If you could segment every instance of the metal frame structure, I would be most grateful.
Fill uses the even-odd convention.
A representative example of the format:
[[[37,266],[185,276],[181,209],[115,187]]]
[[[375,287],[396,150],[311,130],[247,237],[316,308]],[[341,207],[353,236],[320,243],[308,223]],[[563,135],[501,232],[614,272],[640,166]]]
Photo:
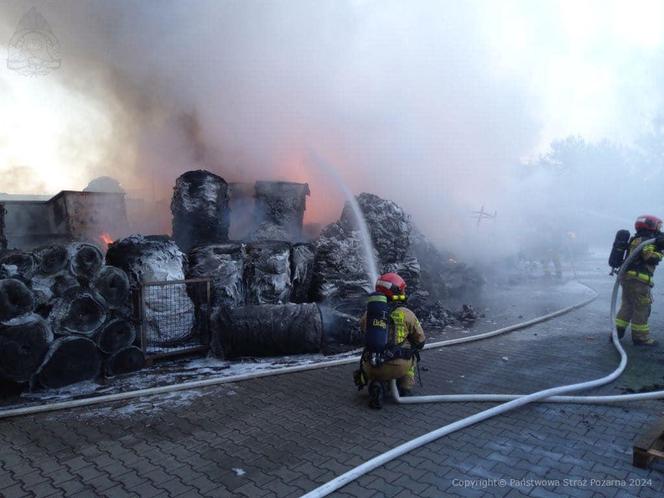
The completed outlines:
[[[148,363],[158,359],[208,352],[209,348],[210,337],[209,333],[210,325],[211,283],[209,278],[196,278],[194,279],[144,282],[137,289],[134,296],[135,306],[135,312],[140,338],[140,344]],[[194,301],[195,320],[193,325],[199,344],[187,344],[180,346],[175,345],[171,348],[162,346],[157,352],[151,352],[147,331],[146,314],[146,289],[151,287],[186,286],[185,292],[192,286],[201,286],[203,290],[203,299]]]

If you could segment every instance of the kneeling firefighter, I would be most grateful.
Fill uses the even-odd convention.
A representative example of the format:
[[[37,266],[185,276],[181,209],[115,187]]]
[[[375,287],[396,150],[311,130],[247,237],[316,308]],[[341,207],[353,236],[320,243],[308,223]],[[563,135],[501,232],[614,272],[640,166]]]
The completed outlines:
[[[370,408],[381,409],[384,392],[383,382],[397,379],[400,396],[408,396],[415,382],[415,370],[420,350],[424,347],[425,339],[424,332],[415,314],[405,306],[406,298],[406,283],[397,273],[387,273],[378,278],[375,288],[376,292],[370,295],[367,302],[367,309],[360,321],[360,326],[365,336],[365,348],[361,357],[360,368],[354,375],[356,384],[360,390],[369,380]]]
[[[658,342],[650,337],[648,321],[651,310],[652,299],[653,275],[657,266],[664,256],[659,247],[661,244],[659,240],[657,244],[647,244],[624,272],[620,283],[622,288],[622,300],[620,309],[617,313],[615,323],[618,337],[622,339],[628,326],[631,326],[633,344],[640,346],[656,346]],[[643,241],[661,236],[662,220],[654,216],[648,215],[638,217],[635,223],[636,234],[622,245],[625,245],[630,255]],[[614,244],[614,249],[619,245],[620,231]],[[622,239],[629,235],[627,231],[623,230]]]

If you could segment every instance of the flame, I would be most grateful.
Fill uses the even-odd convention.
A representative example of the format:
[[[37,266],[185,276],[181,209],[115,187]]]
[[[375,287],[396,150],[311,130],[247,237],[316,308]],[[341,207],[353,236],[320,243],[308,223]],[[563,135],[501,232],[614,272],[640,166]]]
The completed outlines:
[[[99,237],[105,248],[109,248],[107,246],[113,242],[113,240],[109,233],[105,232],[103,232]]]

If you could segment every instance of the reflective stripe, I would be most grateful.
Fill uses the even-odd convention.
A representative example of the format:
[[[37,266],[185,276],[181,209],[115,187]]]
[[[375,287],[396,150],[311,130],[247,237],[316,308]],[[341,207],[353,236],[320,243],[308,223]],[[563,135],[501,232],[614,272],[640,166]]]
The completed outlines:
[[[615,319],[615,324],[617,327],[626,328],[629,324],[629,322],[618,318]]]
[[[649,325],[647,324],[636,324],[632,323],[631,327],[633,332],[642,333],[646,333],[646,335],[649,331]]]
[[[626,275],[635,277],[639,280],[650,285],[652,285],[652,278],[653,277],[648,274],[639,272],[632,270],[626,272]]]
[[[367,302],[371,303],[372,302],[380,302],[387,303],[387,297],[384,295],[372,295],[371,297],[370,295]]]
[[[408,331],[405,322],[405,313],[400,307],[391,313],[390,317],[395,327],[395,344],[399,345],[400,344],[405,341],[408,335]]]

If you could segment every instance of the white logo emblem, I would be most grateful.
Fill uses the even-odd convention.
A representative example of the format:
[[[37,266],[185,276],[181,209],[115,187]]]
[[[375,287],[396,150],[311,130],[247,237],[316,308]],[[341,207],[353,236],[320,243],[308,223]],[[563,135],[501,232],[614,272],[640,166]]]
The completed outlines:
[[[58,41],[44,17],[33,7],[21,18],[16,30],[9,43],[9,48],[7,62],[7,68],[25,76],[38,76],[45,75],[61,66],[61,61]]]

